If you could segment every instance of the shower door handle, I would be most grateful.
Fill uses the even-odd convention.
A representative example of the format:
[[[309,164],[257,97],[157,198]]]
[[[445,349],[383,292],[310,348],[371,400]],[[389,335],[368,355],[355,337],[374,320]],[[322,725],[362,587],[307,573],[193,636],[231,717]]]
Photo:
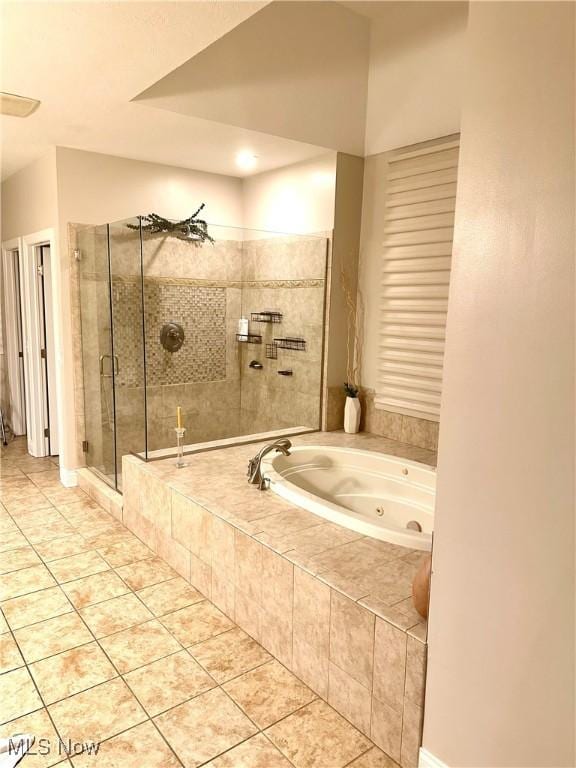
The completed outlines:
[[[100,376],[110,378],[119,374],[119,361],[116,355],[113,356],[108,354],[104,354],[99,357],[99,366]],[[109,373],[104,372],[104,359],[110,359],[113,363],[113,370]]]

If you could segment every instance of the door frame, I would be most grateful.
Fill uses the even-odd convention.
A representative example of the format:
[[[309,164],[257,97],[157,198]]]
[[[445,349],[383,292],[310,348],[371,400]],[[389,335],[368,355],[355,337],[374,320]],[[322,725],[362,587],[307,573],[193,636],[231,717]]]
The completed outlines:
[[[52,268],[57,255],[55,230],[51,228],[21,237],[20,262],[21,290],[21,299],[23,320],[24,352],[26,387],[26,399],[28,450],[32,456],[48,456],[48,440],[44,434],[44,429],[47,424],[48,407],[43,366],[41,355],[42,341],[42,311],[37,279],[37,248],[46,245],[50,247]],[[53,340],[58,338],[54,300],[58,293],[56,282],[57,270],[51,268],[49,277],[52,306],[45,319],[46,324],[51,321],[50,336]],[[56,398],[59,405],[62,401],[62,378],[56,350],[52,350],[55,374]],[[62,445],[62,421],[61,412],[56,424],[56,445]]]
[[[2,259],[2,298],[4,305],[4,316],[6,345],[5,354],[6,358],[8,393],[10,401],[10,425],[14,434],[18,436],[26,434],[26,417],[25,384],[23,353],[23,334],[21,309],[20,278],[15,267],[14,253],[18,254],[16,259],[20,265],[21,238],[14,238],[2,243],[1,249]]]

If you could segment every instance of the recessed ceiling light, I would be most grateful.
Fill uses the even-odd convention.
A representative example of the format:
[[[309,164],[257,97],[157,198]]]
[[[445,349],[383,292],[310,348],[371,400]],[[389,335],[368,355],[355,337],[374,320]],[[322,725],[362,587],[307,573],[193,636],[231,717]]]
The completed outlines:
[[[5,115],[24,118],[32,114],[41,103],[37,100],[8,93],[0,92],[0,114]]]
[[[236,158],[236,163],[238,167],[244,170],[251,170],[255,168],[259,157],[252,152],[248,150],[244,150],[237,153]]]

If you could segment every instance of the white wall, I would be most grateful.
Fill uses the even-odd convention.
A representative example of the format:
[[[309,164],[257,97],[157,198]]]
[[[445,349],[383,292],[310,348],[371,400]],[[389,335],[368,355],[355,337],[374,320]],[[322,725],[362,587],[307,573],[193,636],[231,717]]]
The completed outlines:
[[[72,149],[57,147],[57,154],[59,215],[61,223],[76,222],[90,224],[101,224],[152,212],[158,213],[168,218],[186,218],[203,202],[207,203],[203,213],[210,222],[232,226],[242,226],[241,181],[236,178]]]
[[[57,205],[56,166],[56,152],[54,148],[37,160],[6,179],[0,187],[1,209],[0,235],[2,242],[36,232],[48,228],[57,226],[58,218]]]
[[[459,128],[461,102],[465,72],[466,29],[468,4],[463,2],[388,2],[380,17],[373,20],[371,27],[370,58],[367,105],[365,155],[371,155],[418,142],[457,132]]]
[[[334,225],[335,190],[336,178],[336,152],[329,152],[311,160],[252,176],[243,180],[242,186],[243,208],[243,221],[246,228],[294,234],[306,234],[330,231]]]
[[[449,306],[439,453],[438,484],[429,633],[429,660],[423,746],[449,766],[574,766],[574,318],[574,3],[553,2],[475,3],[470,8],[468,79],[463,113],[454,256]]]

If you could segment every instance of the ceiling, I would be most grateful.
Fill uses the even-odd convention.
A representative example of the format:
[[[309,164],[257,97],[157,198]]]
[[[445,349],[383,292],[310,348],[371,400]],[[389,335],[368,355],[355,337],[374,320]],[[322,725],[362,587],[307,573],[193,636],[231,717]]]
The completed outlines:
[[[358,155],[364,154],[370,42],[370,22],[337,2],[306,0],[276,0],[237,26],[140,94],[135,101],[163,110],[216,121]]]
[[[62,146],[236,176],[268,170],[318,155],[322,148],[243,127],[154,108],[133,98],[267,5],[267,2],[195,1],[142,2],[135,0],[116,2],[39,2],[3,0],[0,4],[1,90],[42,100],[37,112],[25,119],[2,116],[0,122],[2,137],[2,175],[3,179],[44,154],[52,146]],[[258,155],[258,164],[252,171],[237,168],[235,157],[243,149]]]

